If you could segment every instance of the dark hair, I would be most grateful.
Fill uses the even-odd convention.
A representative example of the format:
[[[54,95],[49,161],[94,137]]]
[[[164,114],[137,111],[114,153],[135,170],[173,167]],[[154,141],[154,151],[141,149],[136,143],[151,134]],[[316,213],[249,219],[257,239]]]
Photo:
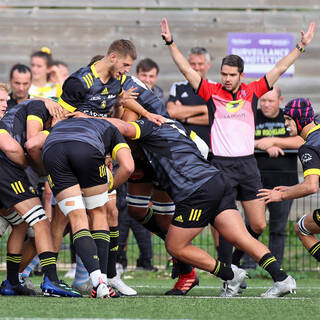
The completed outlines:
[[[234,67],[237,67],[240,74],[243,73],[244,69],[244,62],[242,58],[240,56],[231,54],[223,58],[221,65],[221,70],[223,66],[226,65]]]
[[[32,78],[32,76],[31,69],[27,66],[23,64],[16,64],[14,65],[13,65],[10,71],[10,80],[12,79],[14,71],[18,71],[20,73],[30,73],[30,78]]]
[[[102,55],[96,55],[92,57],[88,65],[87,66],[89,67],[95,63],[96,62],[104,58],[104,56]]]
[[[158,75],[159,71],[159,68],[156,62],[149,58],[145,58],[145,59],[140,60],[136,67],[136,73],[140,73],[138,72],[143,71],[147,72],[155,68]]]
[[[67,69],[68,67],[67,63],[63,62],[65,61],[58,60],[54,60],[52,63],[52,65],[58,66],[61,65],[65,66]]]
[[[120,39],[121,40],[116,40],[113,42],[112,43],[108,49],[107,53],[108,55],[113,52],[115,52],[124,57],[130,56],[133,60],[136,60],[137,56],[136,49],[134,45],[130,40]]]
[[[31,58],[35,57],[39,57],[44,59],[46,61],[47,67],[51,67],[53,64],[53,60],[50,48],[44,47],[39,51],[34,52],[31,56]]]

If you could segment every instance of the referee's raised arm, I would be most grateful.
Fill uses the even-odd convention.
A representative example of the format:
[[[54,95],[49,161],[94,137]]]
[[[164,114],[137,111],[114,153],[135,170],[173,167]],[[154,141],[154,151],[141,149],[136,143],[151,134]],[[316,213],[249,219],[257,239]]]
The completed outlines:
[[[178,67],[181,72],[195,90],[197,90],[200,84],[201,80],[201,76],[194,70],[192,68],[187,60],[182,54],[179,50],[177,46],[173,41],[173,38],[170,31],[168,23],[166,18],[163,18],[160,25],[161,25],[161,35],[164,40],[170,51],[170,53],[175,63]]]

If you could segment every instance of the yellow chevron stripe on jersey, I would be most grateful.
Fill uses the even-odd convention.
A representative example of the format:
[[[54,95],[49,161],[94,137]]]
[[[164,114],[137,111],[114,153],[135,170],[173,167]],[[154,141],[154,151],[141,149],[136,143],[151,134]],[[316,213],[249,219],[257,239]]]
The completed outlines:
[[[92,74],[86,74],[85,76],[88,81],[90,85],[91,88],[93,85],[93,79],[91,75]]]
[[[88,76],[90,80],[92,83],[93,85],[94,81],[92,76],[89,72]]]
[[[0,129],[0,134],[9,134],[9,132],[8,131],[4,129]]]
[[[304,177],[311,175],[319,175],[320,177],[320,169],[314,168],[312,169],[308,169],[305,171],[304,172]]]
[[[14,184],[12,183],[11,182],[11,186],[15,193],[18,194],[19,193],[16,188]]]
[[[88,81],[85,77],[82,77],[84,80],[88,88],[90,88],[90,85]]]
[[[18,184],[20,189],[22,193],[26,191],[25,190],[22,185],[21,181],[18,181]]]
[[[306,141],[306,139],[309,135],[310,134],[315,131],[320,129],[320,124],[317,125],[311,129],[310,129],[306,135],[305,139]]]
[[[127,77],[126,75],[122,75],[121,78],[121,85],[124,83]]]
[[[127,143],[120,143],[118,144],[113,148],[112,153],[112,157],[115,161],[116,159],[116,154],[118,151],[119,150],[123,148],[126,148],[130,150],[130,148]]]
[[[43,128],[43,121],[40,117],[33,115],[28,115],[27,117],[27,121],[32,120],[34,120],[40,123],[42,126]]]
[[[139,125],[135,122],[128,122],[133,125],[134,125],[134,126],[136,129],[136,134],[134,138],[131,138],[131,140],[136,140],[140,138],[141,136],[141,129]]]
[[[77,111],[75,110],[78,109],[72,106],[66,102],[60,97],[58,100],[58,102],[60,105],[62,107],[68,111],[71,112]]]
[[[99,76],[96,70],[95,65],[98,61],[96,62],[93,64],[92,64],[90,68],[92,72],[95,77],[95,78],[99,78]]]

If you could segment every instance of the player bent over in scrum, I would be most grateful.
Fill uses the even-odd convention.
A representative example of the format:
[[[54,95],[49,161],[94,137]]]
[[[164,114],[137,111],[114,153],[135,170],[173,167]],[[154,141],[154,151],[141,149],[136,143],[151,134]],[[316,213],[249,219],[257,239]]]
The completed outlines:
[[[191,241],[210,223],[231,243],[248,254],[264,268],[272,277],[275,282],[274,286],[261,296],[267,298],[280,297],[289,293],[295,292],[296,286],[295,280],[281,269],[279,264],[268,248],[249,234],[239,212],[237,210],[231,188],[221,172],[202,157],[194,142],[188,137],[183,126],[178,122],[168,119],[166,124],[159,127],[152,124],[147,119],[143,118],[135,122],[127,123],[117,119],[107,119],[118,128],[123,135],[135,140],[139,143],[156,174],[160,185],[171,196],[176,206],[174,215],[165,241],[168,252],[174,257],[201,269],[208,271],[226,281],[226,286],[238,292],[241,282],[246,278],[246,272],[234,266],[228,267],[212,257],[206,252],[192,245]]]
[[[91,298],[103,298],[109,296],[109,290],[107,286],[107,268],[110,237],[105,205],[108,200],[108,185],[107,170],[105,166],[105,157],[109,152],[119,164],[119,168],[114,178],[113,189],[125,182],[134,169],[133,160],[128,146],[118,130],[114,126],[103,120],[74,118],[62,121],[55,125],[45,142],[42,155],[45,166],[48,173],[48,180],[60,210],[67,216],[71,225],[73,236],[73,242],[77,253],[83,262],[90,275],[93,286]],[[91,219],[90,233],[88,224],[87,211]]]

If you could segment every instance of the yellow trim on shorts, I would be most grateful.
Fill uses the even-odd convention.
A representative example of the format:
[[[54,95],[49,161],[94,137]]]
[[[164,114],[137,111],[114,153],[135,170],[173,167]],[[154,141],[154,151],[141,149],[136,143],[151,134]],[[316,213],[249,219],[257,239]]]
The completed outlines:
[[[135,122],[127,122],[129,123],[133,125],[134,125],[134,126],[136,129],[136,134],[134,138],[131,138],[131,140],[135,140],[140,139],[141,135],[141,129],[139,125]]]
[[[313,168],[315,169],[309,169],[305,171],[304,172],[304,177],[311,175],[319,175],[320,177],[320,169],[319,169]]]
[[[118,144],[113,148],[112,153],[112,157],[115,161],[116,159],[116,155],[119,149],[120,150],[122,148],[126,148],[130,150],[130,148],[128,144],[126,143],[120,143]]]
[[[72,106],[66,102],[60,97],[58,100],[58,102],[62,108],[63,107],[66,110],[70,112],[72,112],[76,111],[77,108],[76,108]]]
[[[40,123],[42,126],[43,128],[43,121],[40,117],[33,115],[28,115],[27,117],[27,121],[32,120],[34,120]]]

